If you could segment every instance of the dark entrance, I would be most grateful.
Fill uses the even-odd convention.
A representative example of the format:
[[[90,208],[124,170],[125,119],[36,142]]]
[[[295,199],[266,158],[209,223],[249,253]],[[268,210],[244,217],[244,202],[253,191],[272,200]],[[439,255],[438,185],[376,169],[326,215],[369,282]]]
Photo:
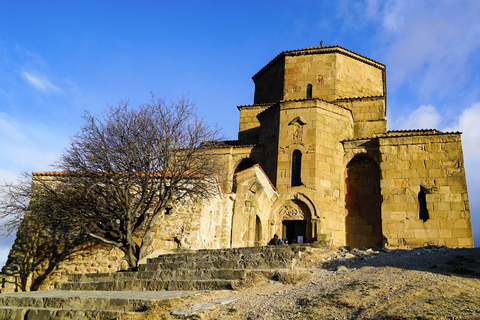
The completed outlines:
[[[306,231],[307,221],[305,220],[284,220],[283,223],[283,237],[288,238],[290,244],[294,239],[298,244],[300,241],[305,242],[307,241],[306,236]],[[299,237],[301,237],[300,239],[299,241]]]
[[[353,247],[368,247],[372,246],[381,247],[383,243],[382,224],[381,212],[382,198],[380,191],[380,171],[378,166],[375,161],[361,155],[357,155],[348,164],[345,171],[345,215],[346,245]]]

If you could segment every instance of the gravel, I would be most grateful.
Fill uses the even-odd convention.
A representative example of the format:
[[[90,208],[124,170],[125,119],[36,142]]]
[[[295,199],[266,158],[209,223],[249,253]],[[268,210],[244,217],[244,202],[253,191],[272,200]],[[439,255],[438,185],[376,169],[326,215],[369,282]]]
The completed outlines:
[[[391,250],[384,248],[365,248],[355,249],[343,247],[328,250],[311,248],[290,272],[300,275],[309,275],[309,280],[295,284],[283,284],[270,278],[260,281],[254,286],[244,290],[216,292],[178,301],[178,306],[196,303],[207,303],[216,298],[234,298],[235,302],[204,312],[199,317],[203,319],[391,319],[480,319],[480,248],[470,249],[457,249],[432,246],[410,250]]]

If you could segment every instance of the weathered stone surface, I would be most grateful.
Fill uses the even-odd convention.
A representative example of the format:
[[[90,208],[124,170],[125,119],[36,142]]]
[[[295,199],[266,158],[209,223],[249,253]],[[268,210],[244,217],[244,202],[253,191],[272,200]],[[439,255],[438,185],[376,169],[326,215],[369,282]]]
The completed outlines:
[[[231,303],[236,301],[238,299],[228,298],[221,298],[213,300],[212,299],[211,303],[216,304],[222,304],[222,305]]]
[[[170,314],[177,316],[182,316],[186,317],[194,315],[200,315],[200,313],[195,311],[189,310],[177,310],[175,311],[174,311]]]
[[[145,310],[148,305],[155,301],[205,293],[207,291],[141,292],[133,292],[125,291],[121,292],[87,291],[70,292],[66,291],[53,290],[53,291],[20,292],[16,293],[6,293],[0,294],[0,319],[17,319],[22,320],[26,319],[41,320],[53,319],[62,320],[92,319],[116,319],[122,315],[135,314],[135,312]]]
[[[197,303],[199,304],[195,304],[190,307],[193,310],[210,310],[215,308],[216,307],[212,304],[204,303]]]

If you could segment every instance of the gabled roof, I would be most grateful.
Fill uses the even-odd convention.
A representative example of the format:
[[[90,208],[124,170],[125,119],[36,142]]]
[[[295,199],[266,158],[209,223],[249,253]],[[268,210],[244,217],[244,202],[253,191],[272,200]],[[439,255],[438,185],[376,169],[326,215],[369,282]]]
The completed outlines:
[[[253,168],[258,168],[264,176],[273,190],[276,192],[277,192],[277,190],[262,168],[259,164],[254,164],[254,165],[250,167],[235,173],[234,176],[236,176],[241,173],[248,171],[246,170],[250,170]]]
[[[367,57],[359,54],[347,49],[340,46],[330,46],[326,47],[322,46],[317,46],[315,47],[309,47],[301,49],[292,50],[284,51],[279,54],[253,76],[252,79],[254,80],[257,78],[275,63],[286,56],[304,55],[319,54],[335,53],[339,53],[352,58],[373,66],[383,70],[387,67],[383,64]]]
[[[422,136],[445,135],[450,135],[454,134],[457,135],[463,133],[458,131],[454,132],[443,132],[436,129],[415,129],[411,130],[390,130],[385,133],[380,133],[376,134],[372,137],[364,137],[352,139],[346,139],[341,142],[349,142],[367,140],[375,139],[380,138],[396,138],[407,137]]]

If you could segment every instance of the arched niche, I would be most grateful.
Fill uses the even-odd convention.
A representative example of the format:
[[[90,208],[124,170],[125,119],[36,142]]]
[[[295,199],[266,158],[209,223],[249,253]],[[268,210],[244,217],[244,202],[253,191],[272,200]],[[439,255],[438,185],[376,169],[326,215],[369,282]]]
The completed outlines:
[[[346,167],[344,175],[345,179],[345,221],[346,245],[353,247],[369,247],[374,246],[379,247],[383,246],[383,241],[381,211],[382,199],[380,191],[380,172],[379,167],[375,161],[363,154],[352,158]]]

